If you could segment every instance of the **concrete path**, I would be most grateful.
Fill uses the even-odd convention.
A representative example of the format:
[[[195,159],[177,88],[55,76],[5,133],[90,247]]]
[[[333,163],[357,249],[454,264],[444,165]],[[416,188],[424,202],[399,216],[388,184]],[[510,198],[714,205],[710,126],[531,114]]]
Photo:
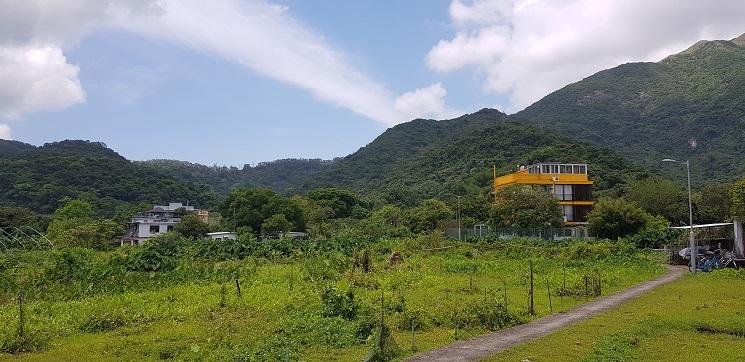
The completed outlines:
[[[678,267],[668,266],[668,273],[653,280],[642,283],[630,288],[579,306],[562,313],[558,313],[532,321],[526,324],[452,344],[439,349],[413,356],[406,360],[411,362],[418,361],[477,361],[484,357],[492,355],[524,342],[534,340],[613,308],[643,293],[666,283],[676,280],[688,270],[684,267]]]

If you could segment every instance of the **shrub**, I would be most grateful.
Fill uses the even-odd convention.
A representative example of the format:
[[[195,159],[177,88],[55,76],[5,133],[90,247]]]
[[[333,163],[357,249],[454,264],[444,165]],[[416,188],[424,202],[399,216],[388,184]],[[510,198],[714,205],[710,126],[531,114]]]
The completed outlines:
[[[359,310],[359,306],[355,298],[354,292],[349,288],[345,293],[335,288],[326,288],[321,294],[321,299],[323,307],[322,315],[326,317],[341,317],[350,320],[355,319]]]

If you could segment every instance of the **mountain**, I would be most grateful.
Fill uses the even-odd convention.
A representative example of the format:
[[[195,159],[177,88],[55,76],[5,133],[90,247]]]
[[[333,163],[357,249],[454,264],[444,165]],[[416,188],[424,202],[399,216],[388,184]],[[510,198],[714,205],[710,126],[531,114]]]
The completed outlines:
[[[690,159],[694,180],[732,180],[745,174],[745,105],[745,35],[730,40],[700,41],[681,53],[670,56],[656,63],[632,63],[605,70],[554,92],[513,116],[522,123],[557,132],[562,135],[612,149],[653,169],[660,169],[662,158]],[[664,171],[684,177],[684,169],[669,166]]]
[[[450,197],[468,190],[475,191],[480,188],[489,187],[492,179],[492,165],[496,165],[499,173],[511,172],[520,164],[551,161],[591,163],[590,171],[598,190],[608,190],[620,187],[627,179],[643,177],[647,174],[644,169],[626,160],[614,152],[561,136],[548,130],[532,127],[513,121],[505,114],[492,109],[484,109],[478,112],[450,120],[440,121],[418,119],[390,128],[372,142],[351,155],[336,160],[332,166],[322,171],[305,185],[305,189],[322,186],[341,186],[363,194],[384,193],[393,198],[410,197],[414,196],[419,199],[430,197]]]
[[[40,147],[17,142],[0,140],[0,205],[27,207],[41,213],[51,213],[59,206],[59,202],[64,196],[85,198],[90,200],[100,215],[111,216],[117,208],[130,203],[163,203],[171,201],[187,201],[200,206],[213,206],[216,202],[216,197],[210,188],[183,181],[153,169],[142,167],[125,159],[102,143],[85,141],[64,141],[46,144]]]
[[[201,185],[208,185],[220,194],[227,194],[232,188],[241,187],[270,188],[282,193],[290,194],[298,191],[299,187],[307,180],[313,177],[321,171],[331,166],[334,162],[317,159],[283,159],[270,162],[263,162],[254,166],[246,165],[241,169],[235,167],[219,166],[209,166],[183,161],[158,159],[154,160],[135,162],[138,164],[156,171],[164,173],[181,180]]]

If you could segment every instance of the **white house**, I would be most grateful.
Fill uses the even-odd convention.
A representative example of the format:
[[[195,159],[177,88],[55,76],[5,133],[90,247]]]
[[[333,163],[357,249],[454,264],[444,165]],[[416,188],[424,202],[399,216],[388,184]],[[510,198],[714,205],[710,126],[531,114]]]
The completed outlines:
[[[149,238],[171,231],[175,225],[181,221],[181,217],[177,210],[182,209],[191,213],[195,213],[205,222],[208,215],[206,210],[200,210],[188,205],[186,206],[180,203],[169,203],[169,205],[157,205],[145,213],[134,216],[127,227],[127,234],[120,240],[120,245],[138,245]]]
[[[207,237],[211,239],[212,240],[220,241],[225,240],[236,240],[236,234],[233,232],[224,231],[222,232],[212,232],[207,234]]]

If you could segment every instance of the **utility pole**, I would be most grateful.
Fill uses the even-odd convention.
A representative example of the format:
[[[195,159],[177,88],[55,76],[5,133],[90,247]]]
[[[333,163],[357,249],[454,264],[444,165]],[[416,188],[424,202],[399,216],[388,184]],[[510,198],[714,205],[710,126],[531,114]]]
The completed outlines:
[[[681,164],[685,164],[687,169],[687,180],[688,196],[689,218],[689,246],[691,258],[691,272],[695,274],[697,270],[697,264],[698,250],[695,239],[694,234],[692,207],[691,186],[690,168],[690,164],[689,160],[684,161],[679,161],[672,159],[663,159],[662,162],[669,162]]]

